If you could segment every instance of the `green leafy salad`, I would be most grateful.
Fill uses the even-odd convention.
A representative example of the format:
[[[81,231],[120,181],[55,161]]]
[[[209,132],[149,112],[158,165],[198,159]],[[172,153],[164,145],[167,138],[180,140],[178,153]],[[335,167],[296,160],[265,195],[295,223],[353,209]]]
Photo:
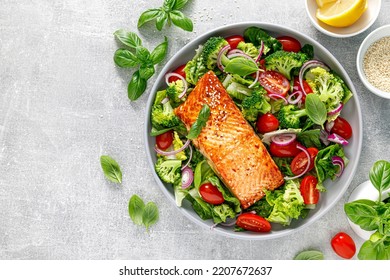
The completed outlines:
[[[302,46],[297,39],[287,36],[274,38],[266,31],[257,27],[249,27],[241,34],[228,37],[211,37],[195,51],[194,58],[165,76],[167,87],[157,92],[151,111],[152,136],[156,137],[156,149],[157,159],[154,169],[162,181],[172,185],[178,207],[187,199],[201,219],[213,219],[214,225],[232,227],[232,230],[243,231],[267,232],[271,230],[273,222],[287,226],[295,219],[305,218],[310,210],[315,208],[320,199],[320,193],[326,191],[323,182],[328,179],[334,180],[341,176],[348,161],[343,150],[352,136],[352,129],[348,121],[340,116],[343,107],[352,96],[352,93],[342,78],[324,63],[315,59],[313,46],[306,44]],[[221,181],[200,152],[193,145],[190,139],[196,139],[209,118],[210,108],[204,105],[196,121],[189,131],[174,113],[174,109],[184,102],[202,76],[211,70],[216,74],[244,117],[253,128],[267,148],[270,154],[284,176],[285,184],[273,191],[265,190],[265,196],[247,209],[242,209],[239,201]]]

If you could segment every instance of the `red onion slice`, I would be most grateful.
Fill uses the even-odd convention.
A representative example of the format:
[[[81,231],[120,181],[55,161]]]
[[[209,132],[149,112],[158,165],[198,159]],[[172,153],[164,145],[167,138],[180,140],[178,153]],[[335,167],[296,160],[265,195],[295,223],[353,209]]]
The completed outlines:
[[[307,150],[303,145],[299,144],[298,143],[296,147],[304,152],[307,157],[308,160],[307,165],[304,171],[298,175],[293,177],[284,177],[285,180],[292,180],[300,177],[305,174],[308,170],[311,163],[311,160],[310,155]]]
[[[300,101],[301,101],[303,94],[301,91],[296,91],[292,93],[288,98],[288,100],[287,98],[289,104],[293,104],[294,105],[298,103]],[[295,99],[291,99],[294,97],[295,97]],[[298,95],[296,98],[295,95]]]
[[[183,81],[183,90],[178,97],[178,98],[182,98],[186,93],[188,89],[188,84],[185,78],[182,76],[176,73],[170,72],[172,73],[167,73],[165,76],[165,80],[167,85],[169,86],[169,78],[174,77],[176,77]]]
[[[327,139],[332,142],[343,145],[343,146],[348,145],[348,141],[346,140],[342,137],[335,133],[333,133],[329,135]]]
[[[341,102],[335,109],[327,113],[329,115],[334,115],[338,113],[342,110],[343,106],[343,105]]]
[[[221,49],[218,54],[217,61],[217,65],[220,70],[224,72],[224,66],[222,64],[221,60],[223,53],[224,55],[226,51],[230,50],[230,45],[227,45],[222,48]]]
[[[325,125],[325,128],[326,132],[330,133],[330,132],[332,129],[334,125],[334,121],[330,121],[330,122],[327,121]]]
[[[190,142],[189,138],[182,147],[177,150],[172,151],[168,152],[158,149],[160,148],[154,147],[154,149],[157,153],[165,156],[169,156],[174,155],[182,151],[188,147],[190,143]]]
[[[167,98],[166,96],[161,102],[161,104],[164,104],[168,102],[169,100],[168,96]]]
[[[261,41],[261,45],[259,50],[259,54],[255,61],[256,63],[260,61],[264,50],[264,45],[263,41]]]
[[[192,169],[189,167],[185,167],[182,171],[182,189],[185,189],[189,187],[192,183],[194,179],[194,175]]]
[[[191,160],[193,155],[193,150],[191,146],[191,145],[188,146],[190,150],[190,153],[189,158],[185,165],[180,169],[183,170],[187,167]]]
[[[252,61],[252,62],[256,63],[254,59],[248,55],[242,52],[237,52],[235,53],[228,53],[227,56],[229,59],[236,57],[243,57],[247,59]]]
[[[258,72],[257,70],[255,79],[252,84],[248,86],[248,88],[252,88],[253,87],[257,84],[259,78],[260,72],[259,70]]]
[[[341,157],[337,156],[333,156],[332,158],[332,162],[334,165],[338,165],[340,169],[338,173],[336,174],[335,175],[335,176],[340,177],[342,174],[344,170],[345,166],[344,160]]]
[[[282,134],[274,136],[271,138],[272,142],[279,146],[284,146],[288,145],[293,142],[296,138],[296,134],[290,133],[285,133],[287,134]]]
[[[273,94],[268,94],[269,97],[274,100],[281,99],[285,100],[284,101],[285,106],[286,105],[288,104],[288,100],[283,96],[279,94],[277,94],[271,93]]]
[[[322,62],[317,60],[310,60],[306,62],[302,65],[302,66],[299,73],[299,83],[303,93],[306,97],[307,93],[305,91],[303,83],[303,76],[305,71],[311,68],[317,67],[321,67],[328,71],[330,70],[329,67]]]
[[[328,146],[330,143],[329,139],[328,141],[329,134],[326,130],[322,130],[321,128],[320,133],[320,139],[324,145]]]

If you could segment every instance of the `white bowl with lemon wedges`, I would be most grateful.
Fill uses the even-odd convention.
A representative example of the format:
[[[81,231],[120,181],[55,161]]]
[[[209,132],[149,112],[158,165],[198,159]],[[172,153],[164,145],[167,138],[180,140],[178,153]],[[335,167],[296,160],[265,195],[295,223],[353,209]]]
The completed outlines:
[[[374,23],[378,16],[381,6],[381,0],[306,0],[306,10],[309,17],[315,28],[321,32],[329,36],[342,38],[355,36],[365,31]]]

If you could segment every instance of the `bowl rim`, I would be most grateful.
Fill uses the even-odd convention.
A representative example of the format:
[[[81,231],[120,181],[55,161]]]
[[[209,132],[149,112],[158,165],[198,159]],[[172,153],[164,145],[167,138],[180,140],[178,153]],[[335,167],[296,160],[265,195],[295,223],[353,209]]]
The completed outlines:
[[[338,193],[334,200],[330,202],[326,209],[317,214],[316,218],[309,220],[295,228],[287,228],[282,231],[273,232],[272,234],[263,234],[248,232],[244,235],[233,231],[229,232],[223,230],[216,227],[212,230],[220,235],[231,238],[246,240],[266,240],[273,239],[289,235],[309,226],[327,213],[342,197],[348,188],[353,178],[360,160],[360,156],[362,147],[363,133],[363,123],[359,99],[355,88],[348,74],[344,68],[334,56],[321,44],[305,34],[288,27],[272,23],[256,21],[245,21],[217,27],[206,32],[194,38],[169,59],[157,77],[151,90],[148,97],[147,104],[144,128],[144,137],[146,154],[149,165],[152,170],[152,174],[160,189],[177,210],[179,211],[191,221],[198,225],[205,230],[210,230],[210,226],[204,221],[194,217],[190,214],[182,207],[177,207],[174,199],[154,170],[154,165],[150,148],[149,135],[150,114],[155,94],[158,89],[158,81],[162,80],[167,72],[171,69],[171,65],[184,53],[193,45],[197,46],[211,36],[216,33],[227,31],[234,28],[245,28],[251,26],[257,26],[275,33],[275,30],[283,30],[293,36],[303,37],[306,41],[321,49],[332,61],[339,68],[342,75],[353,93],[353,98],[356,103],[356,108],[358,117],[359,135],[357,144],[356,159],[352,164],[351,176],[347,178],[344,189]]]
[[[380,27],[374,30],[370,33],[367,36],[362,42],[358,50],[356,58],[356,65],[358,74],[360,79],[366,88],[373,93],[378,96],[386,99],[390,99],[390,93],[377,88],[370,83],[367,79],[364,70],[363,62],[365,54],[370,46],[379,40],[385,37],[389,37],[390,35],[390,24],[388,24]],[[389,30],[389,34],[388,35],[384,35],[374,41],[370,42],[373,37],[379,33],[381,33],[383,29],[387,29]]]
[[[382,4],[382,0],[379,1],[379,6],[374,16],[368,24],[363,28],[355,32],[347,34],[341,34],[333,32],[330,31],[322,27],[317,23],[316,18],[313,17],[309,10],[308,3],[310,1],[316,1],[314,0],[306,0],[305,2],[305,6],[307,14],[310,20],[316,29],[321,32],[329,36],[337,38],[346,38],[355,36],[362,33],[372,26],[373,24],[377,19],[379,15],[381,8]]]

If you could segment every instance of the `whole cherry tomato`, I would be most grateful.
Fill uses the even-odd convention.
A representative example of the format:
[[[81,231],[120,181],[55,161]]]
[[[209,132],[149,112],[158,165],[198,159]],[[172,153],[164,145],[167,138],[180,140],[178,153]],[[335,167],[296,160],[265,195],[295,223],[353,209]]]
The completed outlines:
[[[205,183],[201,185],[199,189],[199,192],[203,200],[211,204],[216,205],[221,204],[225,201],[224,200],[222,193],[218,190],[218,188],[210,183]]]
[[[164,150],[165,150],[171,146],[173,141],[173,134],[172,130],[171,130],[157,136],[156,137],[156,143],[159,149]]]
[[[262,134],[269,132],[271,132],[277,130],[279,126],[279,122],[277,118],[272,114],[271,113],[267,113],[258,117],[256,124],[257,130]]]
[[[297,52],[298,52],[301,50],[301,46],[300,42],[296,39],[292,37],[288,36],[282,36],[277,38],[277,40],[281,42],[282,46],[284,51]]]
[[[331,241],[331,245],[336,254],[343,258],[348,259],[350,259],[355,255],[356,251],[356,247],[355,243],[351,237],[347,234],[343,232],[339,232],[333,237]]]
[[[352,128],[348,121],[345,119],[339,116],[339,117],[335,119],[334,124],[331,130],[331,133],[335,133],[344,138],[344,139],[348,139],[352,137]]]
[[[229,44],[231,48],[232,49],[236,49],[238,45],[240,42],[244,42],[244,38],[242,36],[238,35],[232,35],[234,36],[230,36],[224,39],[229,43]]]

